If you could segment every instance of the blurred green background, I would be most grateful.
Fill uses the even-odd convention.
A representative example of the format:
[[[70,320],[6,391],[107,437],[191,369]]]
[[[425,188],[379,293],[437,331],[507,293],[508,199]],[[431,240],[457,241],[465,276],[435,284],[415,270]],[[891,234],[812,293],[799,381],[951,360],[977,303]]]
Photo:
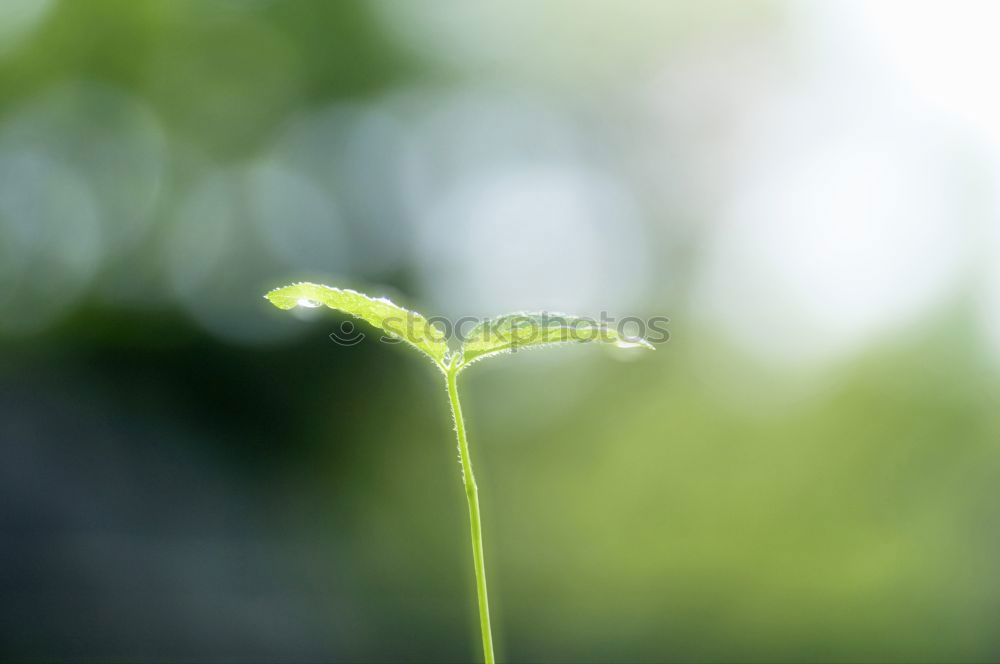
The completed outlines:
[[[991,32],[1000,11],[989,3],[604,1],[0,0],[0,656],[19,661],[470,661],[479,651],[464,499],[441,379],[425,360],[372,339],[346,349],[326,338],[340,322],[334,314],[300,319],[271,309],[261,297],[267,289],[303,278],[363,289],[431,314],[484,316],[520,308],[670,317],[672,339],[655,353],[621,356],[582,346],[484,362],[466,374],[464,400],[483,508],[499,658],[525,662],[995,661],[1000,655],[998,372],[1000,363],[1000,96],[992,82],[1000,47]]]

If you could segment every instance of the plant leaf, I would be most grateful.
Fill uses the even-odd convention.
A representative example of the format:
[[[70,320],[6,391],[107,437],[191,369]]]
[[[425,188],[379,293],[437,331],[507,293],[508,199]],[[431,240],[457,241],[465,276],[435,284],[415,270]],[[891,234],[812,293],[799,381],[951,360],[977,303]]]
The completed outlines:
[[[297,283],[270,291],[265,297],[278,308],[288,310],[297,306],[314,307],[321,305],[353,315],[384,331],[391,337],[400,339],[427,355],[441,367],[445,368],[445,356],[449,350],[443,332],[433,326],[420,314],[403,308],[384,298],[373,298],[349,289],[340,289],[312,283]]]
[[[484,321],[471,330],[462,347],[463,366],[490,356],[515,352],[519,350],[558,344],[595,342],[614,345],[620,348],[643,348],[655,350],[647,340],[625,338],[615,330],[590,319],[570,315],[547,312],[522,312]]]

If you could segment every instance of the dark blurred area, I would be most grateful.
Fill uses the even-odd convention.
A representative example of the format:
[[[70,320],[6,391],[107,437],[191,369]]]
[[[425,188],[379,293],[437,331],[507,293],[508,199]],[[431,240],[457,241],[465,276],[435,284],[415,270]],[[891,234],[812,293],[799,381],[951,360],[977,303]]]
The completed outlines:
[[[6,661],[465,662],[479,654],[464,499],[441,377],[421,357],[371,339],[347,349],[328,340],[338,316],[276,312],[261,295],[300,278],[353,287],[430,314],[485,316],[524,308],[671,318],[671,341],[638,358],[580,346],[487,361],[467,373],[464,401],[482,500],[499,659],[528,662],[839,662],[994,661],[999,655],[1000,574],[998,367],[1000,363],[1000,98],[987,83],[1000,50],[989,30],[999,12],[984,4],[587,1],[0,0],[0,654]]]

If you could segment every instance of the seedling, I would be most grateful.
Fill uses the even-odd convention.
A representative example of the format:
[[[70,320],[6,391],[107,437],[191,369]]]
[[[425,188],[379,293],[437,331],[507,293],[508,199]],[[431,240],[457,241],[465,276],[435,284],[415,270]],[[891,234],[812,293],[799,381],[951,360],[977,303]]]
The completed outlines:
[[[473,328],[459,349],[450,349],[443,332],[421,315],[398,306],[384,298],[375,299],[354,291],[307,283],[299,283],[271,291],[265,297],[280,309],[288,310],[298,306],[313,308],[323,305],[353,315],[384,331],[390,340],[405,342],[428,357],[443,374],[454,421],[462,473],[468,504],[472,547],[484,657],[486,664],[493,664],[494,660],[477,486],[474,477],[457,385],[458,375],[471,364],[485,358],[529,348],[572,342],[590,342],[609,343],[620,348],[654,348],[644,339],[627,339],[612,329],[585,318],[541,313],[516,313],[481,322]]]

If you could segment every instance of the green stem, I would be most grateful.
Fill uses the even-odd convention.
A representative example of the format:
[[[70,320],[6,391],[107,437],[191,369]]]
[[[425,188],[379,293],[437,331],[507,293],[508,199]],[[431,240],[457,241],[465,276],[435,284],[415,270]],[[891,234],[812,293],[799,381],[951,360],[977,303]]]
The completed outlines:
[[[494,664],[494,658],[487,592],[478,492],[472,468],[457,386],[458,365],[447,370],[447,383],[451,406],[456,428],[460,456],[469,510],[471,538],[475,570],[479,612],[485,663]]]

